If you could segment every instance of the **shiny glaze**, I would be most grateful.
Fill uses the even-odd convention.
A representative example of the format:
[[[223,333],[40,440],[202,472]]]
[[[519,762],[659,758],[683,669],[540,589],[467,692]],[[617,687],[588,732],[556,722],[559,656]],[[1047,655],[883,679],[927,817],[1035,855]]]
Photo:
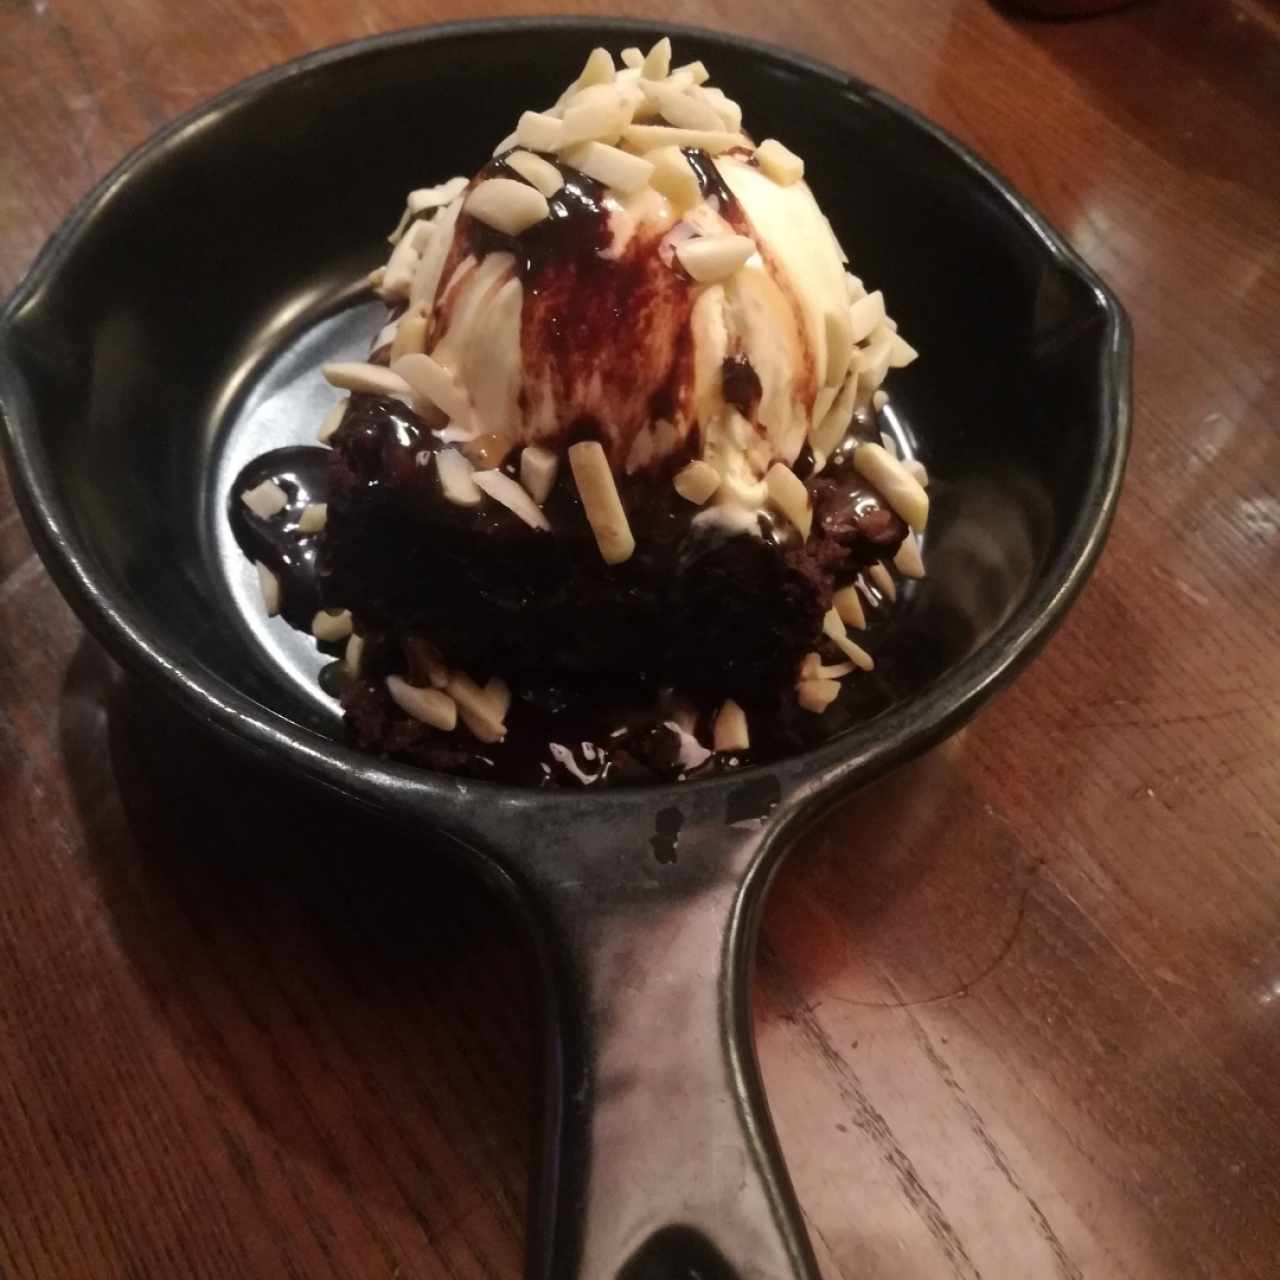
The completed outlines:
[[[561,671],[551,676],[497,667],[514,685],[506,741],[490,747],[476,742],[464,727],[445,736],[392,713],[382,681],[392,673],[426,685],[426,671],[415,669],[414,647],[423,630],[405,621],[408,605],[386,600],[377,586],[364,606],[343,591],[346,571],[335,554],[366,529],[360,509],[392,492],[405,520],[358,551],[358,581],[373,580],[385,565],[394,570],[416,539],[438,539],[448,530],[486,559],[546,557],[549,573],[560,557],[598,566],[598,553],[566,465],[544,507],[553,532],[535,532],[495,501],[467,509],[444,500],[432,460],[440,442],[414,412],[397,400],[354,395],[331,448],[299,447],[272,451],[248,464],[233,484],[227,504],[239,544],[249,558],[267,563],[280,577],[284,620],[306,633],[319,607],[353,607],[366,643],[362,679],[352,682],[336,664],[322,674],[326,691],[343,699],[356,740],[430,767],[525,785],[590,786],[703,776],[790,754],[886,704],[888,694],[873,679],[847,681],[842,715],[817,718],[797,708],[786,683],[749,694],[752,750],[689,762],[672,719],[684,705],[695,739],[708,744],[721,698],[712,690],[685,689],[679,699],[651,673]],[[676,495],[668,472],[621,478],[619,488],[639,545],[625,572],[640,586],[679,574],[718,536],[695,532],[696,507]],[[835,585],[850,581],[871,553],[860,549],[853,558],[836,539],[878,513],[890,534],[889,555],[902,535],[901,524],[858,479],[848,459],[836,459],[832,471],[810,482],[822,536],[806,552],[789,522],[761,513],[760,536],[777,556],[809,554],[825,565],[849,564]],[[279,483],[291,499],[285,511],[267,521],[252,515],[237,496],[267,478]],[[297,519],[306,502],[328,502],[331,521],[320,537],[298,534]],[[486,591],[502,590],[492,570],[485,570]],[[461,664],[474,654],[444,654]]]
[[[238,544],[248,559],[260,562],[276,574],[281,586],[281,615],[295,628],[309,632],[314,615],[322,607],[318,565],[320,535],[300,533],[297,523],[306,504],[327,502],[329,453],[321,448],[303,446],[275,449],[251,461],[237,477],[227,497],[227,512]],[[290,500],[283,511],[267,520],[259,517],[244,504],[239,495],[265,481],[273,481],[282,488]]]

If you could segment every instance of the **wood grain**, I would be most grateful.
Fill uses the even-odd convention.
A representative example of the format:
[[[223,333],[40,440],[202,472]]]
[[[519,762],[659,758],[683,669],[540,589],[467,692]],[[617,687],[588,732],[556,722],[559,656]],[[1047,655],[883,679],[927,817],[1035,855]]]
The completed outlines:
[[[1033,670],[961,736],[853,802],[803,841],[779,880],[766,921],[758,991],[759,1050],[781,1136],[826,1273],[833,1277],[1275,1277],[1280,1256],[1280,437],[1274,427],[1280,347],[1280,13],[1265,3],[1153,2],[1078,23],[1027,22],[978,1],[691,0],[678,17],[785,43],[880,83],[977,147],[1031,197],[1110,280],[1130,308],[1137,330],[1137,433],[1127,488],[1108,553],[1079,607]],[[63,1277],[517,1277],[520,1263],[533,1051],[524,943],[513,921],[472,881],[311,793],[270,790],[143,690],[129,687],[83,635],[35,559],[0,476],[0,1276]],[[0,287],[10,288],[63,214],[120,156],[167,119],[248,74],[316,46],[384,29],[475,13],[461,0],[125,0],[6,0],[0,7]],[[677,6],[638,0],[630,9],[662,20]],[[487,15],[543,8],[494,0]]]

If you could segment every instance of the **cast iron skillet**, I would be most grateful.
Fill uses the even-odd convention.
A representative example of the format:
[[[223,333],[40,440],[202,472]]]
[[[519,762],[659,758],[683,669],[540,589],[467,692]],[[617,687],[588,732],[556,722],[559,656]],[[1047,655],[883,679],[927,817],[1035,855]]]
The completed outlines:
[[[46,247],[0,320],[0,402],[14,488],[47,568],[90,629],[126,667],[163,685],[188,710],[262,759],[422,827],[426,857],[446,842],[515,898],[537,936],[549,1006],[540,1162],[531,1205],[530,1277],[815,1277],[817,1273],[764,1101],[749,1031],[749,971],[763,893],[793,835],[844,795],[951,732],[1033,655],[1065,613],[1100,551],[1117,497],[1129,435],[1130,338],[1122,308],[1081,261],[991,170],[924,119],[844,73],[762,45],[694,29],[674,31],[679,60],[703,58],[759,135],[778,134],[807,159],[810,181],[865,279],[885,289],[897,319],[925,358],[894,381],[895,431],[918,445],[934,479],[928,579],[909,594],[876,678],[888,709],[802,756],[707,782],[592,794],[522,791],[410,770],[345,747],[333,708],[314,691],[310,646],[264,621],[223,525],[227,483],[253,452],[311,436],[321,415],[320,359],[364,349],[376,319],[353,283],[379,260],[407,188],[474,169],[522,108],[553,100],[594,44],[646,43],[661,33],[639,24],[555,19],[457,24],[370,39],[310,56],[252,79],[166,129],[130,157],[88,197]]]

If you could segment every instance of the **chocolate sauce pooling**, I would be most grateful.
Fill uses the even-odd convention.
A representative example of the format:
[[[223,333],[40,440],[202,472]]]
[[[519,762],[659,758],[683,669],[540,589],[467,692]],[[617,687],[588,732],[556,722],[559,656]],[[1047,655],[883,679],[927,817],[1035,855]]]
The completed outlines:
[[[300,533],[297,524],[307,504],[326,502],[329,485],[330,451],[313,445],[276,449],[253,460],[238,474],[228,497],[229,520],[238,545],[248,559],[262,563],[278,577],[281,590],[281,614],[291,626],[309,632],[315,613],[322,608],[318,562],[320,535]],[[273,481],[287,494],[288,502],[283,511],[268,519],[259,518],[243,501],[240,495],[265,481]]]

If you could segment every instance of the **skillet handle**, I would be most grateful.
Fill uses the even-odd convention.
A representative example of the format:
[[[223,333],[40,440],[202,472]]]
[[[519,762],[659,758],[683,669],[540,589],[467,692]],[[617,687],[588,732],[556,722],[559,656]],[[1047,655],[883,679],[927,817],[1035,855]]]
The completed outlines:
[[[764,888],[762,831],[720,828],[688,842],[669,878],[648,848],[634,861],[619,842],[636,840],[591,823],[594,833],[575,830],[570,840],[581,849],[582,837],[607,842],[592,860],[567,852],[566,863],[588,873],[573,880],[542,879],[532,894],[551,1004],[543,1101],[543,1143],[531,1200],[527,1274],[530,1280],[818,1280],[817,1268],[768,1113],[751,1035],[749,989],[759,904]]]

